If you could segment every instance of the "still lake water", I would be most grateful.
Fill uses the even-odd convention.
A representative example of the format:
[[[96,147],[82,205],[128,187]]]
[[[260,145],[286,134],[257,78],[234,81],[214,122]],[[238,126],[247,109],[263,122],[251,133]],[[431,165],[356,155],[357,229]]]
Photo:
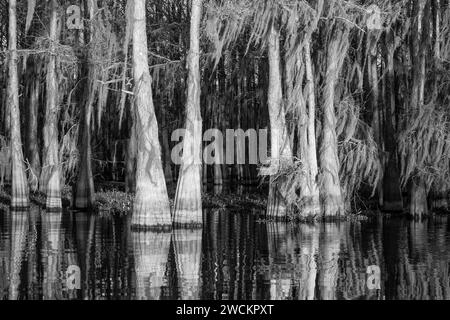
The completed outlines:
[[[23,214],[0,212],[0,299],[267,299],[450,299],[449,267],[450,257],[450,220],[444,216],[418,222],[401,219],[372,219],[368,221],[293,225],[282,223],[261,223],[253,215],[207,212],[203,230],[175,230],[170,233],[139,233],[130,231],[128,218],[109,217],[77,212],[47,213],[34,210]],[[368,290],[366,268],[371,265],[380,266],[380,290]],[[80,290],[69,289],[71,285],[77,285],[76,281],[67,281],[67,271],[75,273],[69,278],[76,279],[77,266],[80,271]]]

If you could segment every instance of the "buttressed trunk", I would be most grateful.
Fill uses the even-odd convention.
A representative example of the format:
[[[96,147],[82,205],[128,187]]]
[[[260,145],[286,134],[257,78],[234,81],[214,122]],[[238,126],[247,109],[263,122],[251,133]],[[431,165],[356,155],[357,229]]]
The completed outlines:
[[[200,73],[199,60],[200,50],[199,41],[202,0],[192,0],[190,36],[190,50],[188,58],[188,92],[186,110],[187,117],[186,122],[186,130],[183,142],[183,152],[182,161],[175,199],[175,208],[174,223],[182,225],[191,224],[198,225],[202,224],[201,174],[201,167],[202,123],[200,104]]]
[[[315,121],[316,103],[314,79],[311,57],[310,46],[309,42],[306,42],[304,50],[306,77],[307,101],[309,107],[306,113],[306,129],[304,132],[307,139],[302,139],[305,143],[303,150],[305,151],[304,158],[307,170],[306,175],[306,183],[302,188],[301,195],[305,202],[304,213],[305,216],[315,216],[320,214],[320,196],[317,181],[318,170],[317,155]]]
[[[292,161],[292,151],[288,134],[285,117],[285,110],[282,99],[282,83],[280,69],[280,33],[272,23],[269,32],[268,48],[269,64],[269,76],[268,103],[271,137],[270,135],[271,145],[271,166],[274,171],[279,171],[280,164]],[[283,218],[286,213],[286,204],[280,191],[281,190],[271,183],[269,189],[269,198],[268,202],[267,215],[273,217]]]
[[[58,104],[58,83],[56,69],[56,61],[55,44],[57,40],[57,5],[56,0],[51,0],[51,6],[50,33],[51,49],[51,53],[48,59],[46,84],[47,88],[47,97],[45,117],[45,123],[43,131],[44,137],[44,156],[43,167],[41,175],[40,190],[46,194],[46,207],[50,210],[55,209],[57,210],[62,208],[61,200],[60,171],[58,137],[58,113],[59,109]]]
[[[133,0],[133,65],[135,92],[136,124],[137,154],[136,187],[136,195],[132,220],[132,225],[140,227],[148,227],[167,226],[171,225],[171,219],[169,202],[165,180],[161,160],[161,150],[158,137],[158,125],[154,110],[151,85],[152,81],[149,70],[148,63],[148,57],[146,23],[146,11],[145,0]]]
[[[13,0],[9,2],[9,51],[10,55],[9,64],[9,77],[7,93],[11,124],[10,131],[11,153],[12,175],[12,189],[11,208],[18,209],[29,207],[29,191],[24,166],[20,127],[20,118],[18,85],[18,76],[17,63],[18,59],[17,52],[17,34],[16,1]]]
[[[335,90],[337,78],[340,72],[348,46],[348,33],[338,29],[335,33],[328,47],[327,60],[327,69],[325,79],[323,114],[322,135],[320,153],[321,181],[321,194],[323,205],[323,209],[325,217],[332,217],[344,214],[344,202],[340,184],[339,173],[338,143],[336,133],[335,96]]]

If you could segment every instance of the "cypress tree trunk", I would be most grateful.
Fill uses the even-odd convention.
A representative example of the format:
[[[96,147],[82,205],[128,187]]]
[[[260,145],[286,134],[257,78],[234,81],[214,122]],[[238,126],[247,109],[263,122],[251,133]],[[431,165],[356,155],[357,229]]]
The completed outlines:
[[[227,49],[223,54],[224,56],[218,65],[218,69],[216,73],[217,83],[214,87],[215,91],[214,101],[212,109],[213,124],[215,129],[221,130],[225,119],[225,106],[227,94],[226,92],[227,88],[227,82],[226,63],[229,59],[229,52]],[[222,164],[224,159],[223,154],[223,150],[221,150],[217,156],[216,154],[217,162],[213,166],[214,180],[213,178],[214,188],[214,194],[221,194],[223,190],[224,173]]]
[[[314,216],[319,215],[321,210],[320,205],[320,195],[317,183],[318,168],[317,157],[315,122],[316,102],[314,79],[311,57],[310,46],[309,42],[305,42],[304,52],[306,75],[306,82],[308,109],[307,114],[306,125],[307,127],[305,133],[306,137],[305,141],[307,145],[304,147],[305,153],[303,159],[305,161],[306,173],[306,184],[301,189],[301,197],[305,203],[303,215],[307,216]]]
[[[26,156],[30,165],[31,172],[29,174],[29,184],[31,189],[35,191],[38,189],[39,178],[41,169],[40,166],[40,161],[38,139],[38,113],[39,107],[40,85],[40,79],[38,74],[36,71],[36,63],[35,61],[33,68],[36,72],[33,72],[33,79],[30,80],[29,105],[26,124],[27,128],[26,137]]]
[[[322,134],[320,152],[320,165],[322,173],[321,190],[321,194],[323,205],[323,210],[325,217],[334,217],[344,214],[344,201],[340,184],[339,173],[339,167],[338,148],[336,130],[335,99],[335,90],[337,78],[340,72],[348,46],[348,33],[341,30],[336,30],[330,43],[328,48],[327,59],[327,70],[325,80],[323,114]]]
[[[403,211],[403,201],[400,186],[400,174],[397,162],[397,147],[395,141],[392,137],[396,137],[395,129],[396,125],[395,115],[396,113],[395,88],[394,53],[395,49],[394,38],[394,30],[387,33],[386,47],[387,73],[386,103],[385,112],[386,116],[385,121],[385,139],[387,155],[387,164],[384,171],[386,172],[383,177],[383,210],[390,211]]]
[[[425,59],[427,40],[428,35],[427,34],[428,28],[425,28],[428,22],[428,14],[430,10],[429,5],[418,0],[415,0],[413,12],[416,14],[414,26],[416,33],[412,40],[411,47],[412,66],[413,78],[410,108],[417,110],[423,107],[424,103],[425,77]],[[428,212],[427,196],[428,192],[424,179],[419,173],[416,177],[409,182],[409,205],[409,213],[413,216],[420,218],[422,215],[426,215]]]
[[[85,95],[86,99],[83,99],[83,109],[82,113],[79,139],[79,144],[81,147],[81,156],[80,167],[77,179],[76,192],[74,203],[76,208],[81,209],[91,208],[93,206],[95,193],[92,169],[91,130],[91,118],[94,100],[96,75],[94,61],[90,51],[93,49],[89,49],[87,60],[83,69],[87,70],[88,76],[85,86]],[[95,17],[95,12],[98,10],[96,0],[88,1],[89,16],[92,22]],[[93,26],[91,24],[90,33],[91,40],[95,37],[92,35],[96,32]]]
[[[92,110],[93,94],[89,88],[88,90],[89,94],[87,100],[84,104],[82,118],[81,120],[80,133],[81,157],[80,166],[76,188],[76,192],[74,204],[77,209],[84,209],[91,208],[94,202],[94,186],[92,170],[92,165],[91,158],[92,160],[91,141],[91,127],[90,123]],[[89,87],[93,84],[89,81]]]
[[[171,158],[171,152],[169,140],[169,134],[168,125],[166,119],[166,113],[164,107],[163,107],[161,111],[162,115],[161,114],[162,135],[163,135],[162,139],[163,147],[164,171],[166,182],[169,186],[169,187],[173,185],[174,180],[172,171]],[[166,104],[166,106],[170,105],[171,104]]]
[[[370,30],[367,35],[368,57],[368,75],[371,93],[372,119],[372,127],[375,141],[380,149],[379,155],[383,164],[384,164],[383,154],[383,143],[381,134],[382,130],[382,126],[381,119],[382,119],[379,100],[380,95],[379,92],[379,82],[377,62],[378,58],[378,30]],[[378,193],[378,201],[381,208],[384,203],[383,196],[384,196],[382,180],[377,185]]]
[[[271,169],[277,173],[280,168],[280,164],[286,162],[292,161],[292,151],[286,125],[285,114],[285,110],[282,99],[282,83],[280,69],[280,34],[273,23],[270,28],[268,44],[269,66],[268,110],[269,110],[271,141]],[[286,204],[279,188],[271,182],[269,188],[269,195],[267,213],[268,217],[283,218],[286,213]]]
[[[136,188],[136,197],[134,203],[134,210],[132,220],[132,225],[136,226],[147,227],[166,226],[171,225],[171,219],[169,202],[165,180],[161,160],[161,149],[158,137],[158,126],[153,104],[152,91],[152,81],[149,70],[148,61],[147,36],[146,27],[146,11],[145,0],[134,0],[133,17],[133,67],[135,91],[136,125],[137,153]]]
[[[190,50],[188,58],[188,92],[186,108],[186,130],[183,142],[183,154],[175,200],[175,206],[174,223],[178,225],[184,225],[189,224],[202,225],[201,175],[202,162],[201,157],[202,133],[202,122],[200,104],[200,72],[199,59],[200,51],[199,38],[200,34],[199,30],[201,18],[202,0],[192,0],[190,36]]]
[[[44,158],[40,186],[40,191],[47,195],[46,206],[48,210],[57,209],[61,209],[61,188],[58,136],[58,114],[59,110],[58,101],[58,83],[56,69],[56,59],[55,44],[57,40],[57,5],[56,0],[51,0],[51,7],[50,32],[51,49],[51,53],[48,60],[46,80],[47,92],[46,90],[47,97],[45,117],[45,123],[43,131],[44,137]]]
[[[10,131],[11,155],[12,177],[11,209],[19,209],[29,207],[29,193],[24,164],[21,138],[19,100],[19,89],[17,63],[18,62],[17,47],[17,28],[16,5],[16,1],[9,1],[9,61],[9,77],[7,93],[11,124]]]

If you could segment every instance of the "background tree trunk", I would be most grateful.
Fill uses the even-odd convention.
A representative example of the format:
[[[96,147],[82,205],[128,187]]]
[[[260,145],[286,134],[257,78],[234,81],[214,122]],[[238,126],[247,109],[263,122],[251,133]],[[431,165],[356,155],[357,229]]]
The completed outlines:
[[[127,151],[125,159],[126,172],[125,173],[125,191],[128,193],[135,193],[136,189],[136,172],[137,154],[136,145],[137,141],[136,132],[136,127],[135,120],[136,122],[135,110],[135,106],[131,106],[131,116],[130,114],[132,124],[130,130],[130,137],[128,141]]]
[[[26,133],[26,154],[30,167],[30,171],[28,175],[29,183],[30,187],[33,191],[37,191],[39,186],[39,178],[41,170],[38,139],[38,114],[39,108],[40,86],[40,77],[37,71],[36,60],[33,63],[33,78],[29,80],[30,87],[29,94],[29,106],[27,114],[26,125],[27,130]]]
[[[83,71],[87,71],[88,76],[84,88],[85,99],[81,100],[83,104],[83,109],[80,124],[79,144],[81,148],[81,157],[80,165],[76,189],[75,201],[74,202],[76,208],[81,209],[91,208],[94,203],[94,193],[95,195],[92,167],[91,133],[91,122],[93,105],[95,97],[96,79],[95,58],[91,52],[92,48],[89,48],[87,55],[87,60],[83,69]],[[93,25],[95,21],[95,15],[98,10],[96,0],[89,0],[88,5],[89,17],[91,22],[90,33],[90,38],[94,39],[95,28]]]

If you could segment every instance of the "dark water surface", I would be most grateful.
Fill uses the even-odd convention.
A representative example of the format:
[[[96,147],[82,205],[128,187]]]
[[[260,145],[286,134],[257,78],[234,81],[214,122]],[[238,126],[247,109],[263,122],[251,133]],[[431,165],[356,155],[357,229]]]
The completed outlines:
[[[450,251],[449,220],[443,217],[417,222],[401,219],[374,219],[370,221],[291,225],[282,223],[261,223],[248,214],[237,214],[208,212],[203,230],[176,230],[170,233],[131,233],[128,218],[103,217],[79,212],[47,213],[34,210],[23,214],[0,212],[0,299],[225,299],[450,299],[449,274]],[[380,266],[380,290],[368,290],[366,268],[371,265]],[[80,271],[80,290],[69,289],[72,282],[67,282],[67,270],[72,273],[78,266]],[[76,272],[69,278],[76,279]]]

